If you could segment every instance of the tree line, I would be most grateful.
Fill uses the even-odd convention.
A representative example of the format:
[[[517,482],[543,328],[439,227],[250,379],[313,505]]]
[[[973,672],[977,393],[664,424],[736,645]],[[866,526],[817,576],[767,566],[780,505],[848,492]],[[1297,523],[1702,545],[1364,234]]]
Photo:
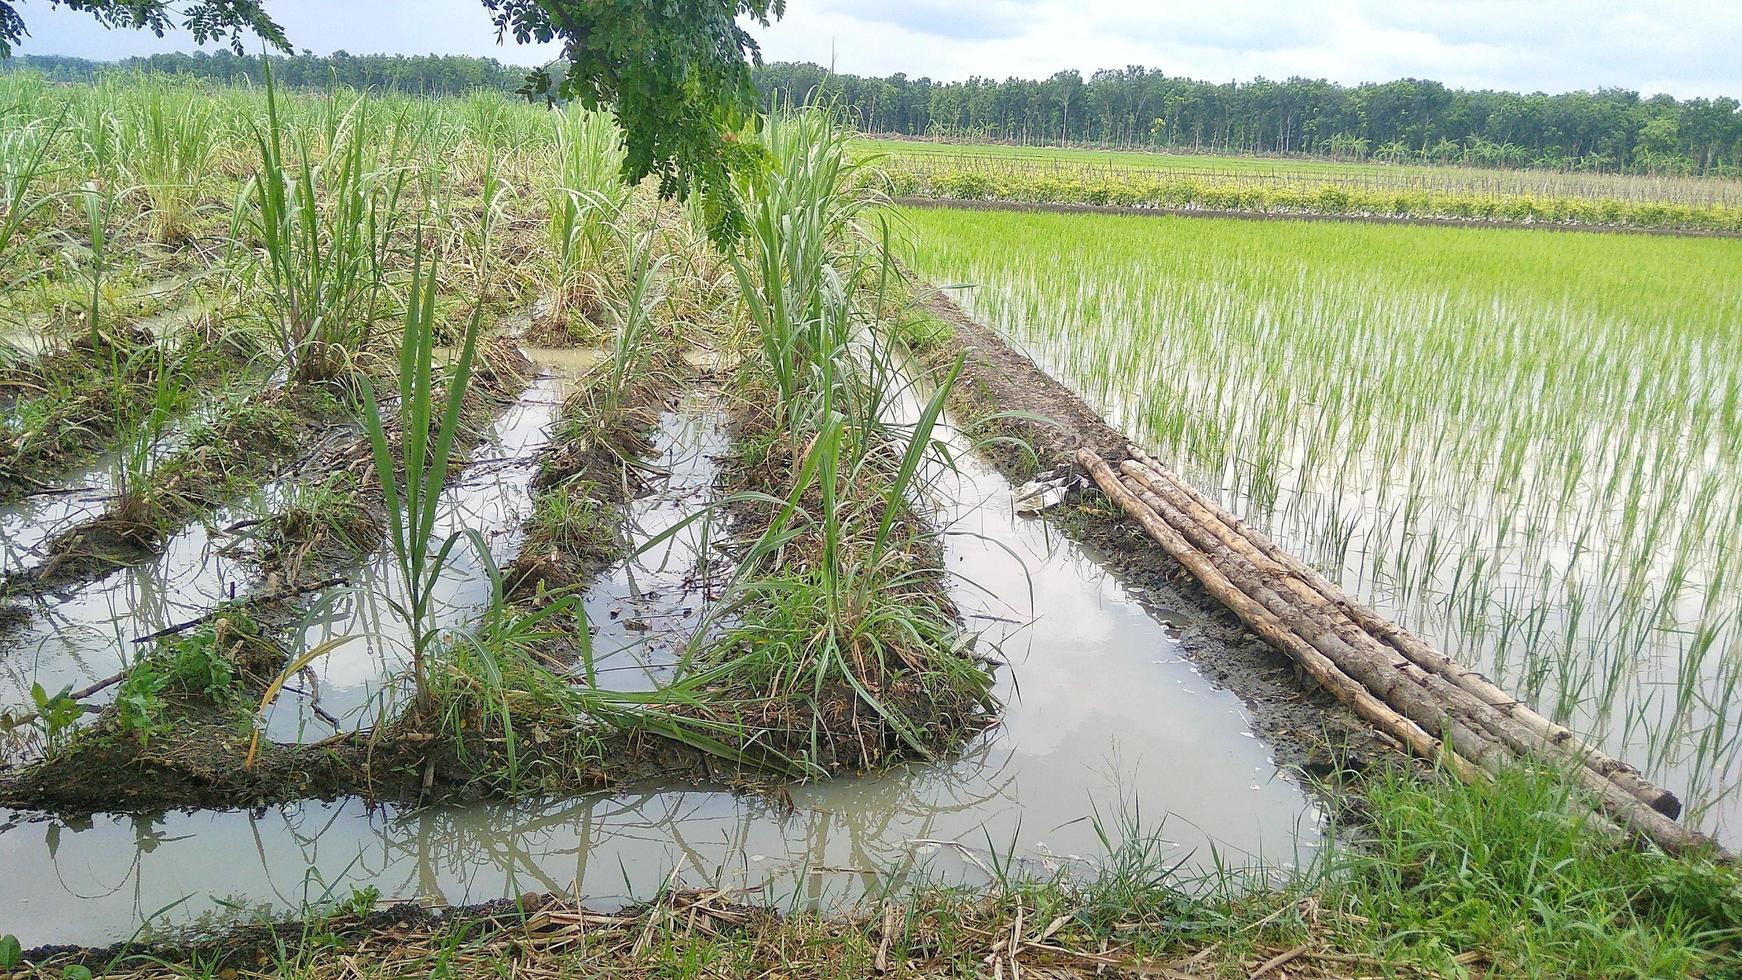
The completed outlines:
[[[360,89],[387,89],[433,96],[461,95],[481,88],[515,92],[527,83],[527,68],[505,65],[494,59],[454,55],[353,55],[340,49],[327,57],[306,52],[270,58],[273,76],[276,83],[294,88],[319,88],[334,84]],[[19,55],[0,63],[14,69],[34,70],[52,82],[86,82],[107,71],[143,71],[195,77],[229,83],[264,83],[264,68],[260,55],[237,55],[224,48],[213,52],[167,53],[110,62],[55,55]]]
[[[1615,88],[1554,94],[1455,89],[1431,80],[1408,79],[1350,86],[1314,79],[1212,83],[1168,75],[1138,66],[1098,71],[1085,79],[1076,71],[1059,72],[1044,80],[972,78],[956,83],[896,75],[881,78],[832,73],[813,63],[773,63],[756,68],[757,83],[766,98],[795,99],[823,91],[851,110],[865,130],[902,135],[1042,144],[1063,143],[1240,154],[1313,154],[1345,159],[1664,173],[1742,173],[1742,104],[1732,97],[1682,99]]]
[[[1042,144],[1073,144],[1240,154],[1314,154],[1340,159],[1659,173],[1742,173],[1742,104],[1732,97],[1682,99],[1615,88],[1554,94],[1454,89],[1434,81],[1410,79],[1350,86],[1314,79],[1209,83],[1135,66],[1092,73],[1060,72],[1044,80],[971,78],[961,82],[835,74],[815,64],[783,62],[755,66],[753,80],[765,100],[798,100],[819,95],[837,100],[868,131],[916,136]],[[318,87],[332,84],[434,95],[458,95],[478,88],[517,91],[527,83],[527,70],[486,57],[316,54],[305,52],[272,59],[274,76],[284,85]],[[220,51],[153,55],[108,62],[49,55],[17,56],[4,64],[37,70],[53,81],[85,81],[108,69],[146,70],[233,82],[263,80],[261,57]]]

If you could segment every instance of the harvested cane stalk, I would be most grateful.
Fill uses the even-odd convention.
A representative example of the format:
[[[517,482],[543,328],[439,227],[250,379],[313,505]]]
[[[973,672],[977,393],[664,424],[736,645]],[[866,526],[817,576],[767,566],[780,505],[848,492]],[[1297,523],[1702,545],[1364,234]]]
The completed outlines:
[[[1318,681],[1367,720],[1421,756],[1446,759],[1458,778],[1471,781],[1518,760],[1541,759],[1573,769],[1584,787],[1594,793],[1599,809],[1670,852],[1702,850],[1727,857],[1709,838],[1675,823],[1655,806],[1665,794],[1613,759],[1593,763],[1593,753],[1474,672],[1465,670],[1411,636],[1417,656],[1388,641],[1402,630],[1367,609],[1358,617],[1349,598],[1159,466],[1127,461],[1121,465],[1123,479],[1096,454],[1083,448],[1077,460],[1107,494],[1215,597],[1268,641],[1295,659]],[[1428,733],[1442,732],[1445,742]]]
[[[1619,787],[1581,765],[1581,760],[1564,755],[1561,746],[1543,741],[1490,705],[1407,661],[1396,664],[1377,640],[1346,621],[1335,622],[1336,614],[1316,592],[1303,602],[1311,611],[1289,612],[1289,601],[1245,559],[1234,557],[1226,546],[1195,521],[1128,476],[1127,489],[1213,560],[1236,586],[1263,603],[1346,672],[1423,728],[1448,732],[1454,748],[1493,772],[1516,759],[1543,758],[1577,772],[1582,785],[1598,794],[1600,808],[1672,851],[1702,846],[1683,828],[1642,804]]]
[[[1496,738],[1441,702],[1417,678],[1396,669],[1374,639],[1354,630],[1341,633],[1277,591],[1278,585],[1267,581],[1253,567],[1230,554],[1229,550],[1159,498],[1132,482],[1126,489],[1162,519],[1200,553],[1207,555],[1233,587],[1257,602],[1361,685],[1425,730],[1445,733],[1456,752],[1490,772],[1498,772],[1511,761],[1510,753]]]
[[[1078,460],[1108,496],[1140,524],[1173,557],[1195,575],[1208,591],[1231,609],[1259,635],[1295,659],[1311,676],[1361,717],[1425,758],[1445,758],[1452,771],[1467,782],[1485,778],[1480,770],[1415,723],[1391,708],[1366,688],[1342,672],[1328,657],[1299,637],[1257,603],[1236,588],[1206,558],[1124,487],[1100,457],[1087,449],[1078,450]]]
[[[1475,670],[1465,667],[1349,595],[1314,569],[1222,509],[1216,502],[1134,446],[1133,457],[1119,468],[1162,495],[1167,487],[1192,506],[1188,510],[1211,530],[1225,529],[1236,546],[1243,545],[1252,559],[1265,559],[1339,610],[1364,631],[1395,649],[1418,667],[1439,676],[1519,724],[1545,743],[1555,757],[1575,759],[1598,775],[1614,782],[1625,792],[1673,820],[1680,815],[1682,805],[1674,794],[1647,781],[1632,767],[1593,748],[1568,729],[1545,718]]]
[[[1235,528],[1208,511],[1163,476],[1129,460],[1120,466],[1132,491],[1198,547],[1216,558],[1239,587],[1254,595],[1266,595],[1281,608],[1296,606],[1312,619],[1312,629],[1335,636],[1344,646],[1324,651],[1340,662],[1357,657],[1361,668],[1344,668],[1431,731],[1461,722],[1485,738],[1501,740],[1509,753],[1547,758],[1570,767],[1584,764],[1562,744],[1546,739],[1491,704],[1408,661],[1398,662],[1396,650],[1381,643],[1337,606],[1289,570],[1262,553]],[[1405,677],[1423,690],[1406,692],[1418,703],[1409,704],[1384,687],[1397,683]]]

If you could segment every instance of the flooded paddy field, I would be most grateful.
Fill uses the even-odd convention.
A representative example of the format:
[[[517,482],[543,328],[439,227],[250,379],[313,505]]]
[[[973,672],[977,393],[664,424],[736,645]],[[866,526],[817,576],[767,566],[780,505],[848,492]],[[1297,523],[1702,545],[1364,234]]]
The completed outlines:
[[[1241,515],[1380,610],[1685,796],[1694,822],[1731,838],[1737,818],[1738,597],[1732,572],[1739,536],[1736,413],[1742,296],[1726,271],[1742,254],[1735,243],[1517,231],[1187,223],[1088,215],[1007,215],[919,209],[910,213],[918,268],[1114,421]]]

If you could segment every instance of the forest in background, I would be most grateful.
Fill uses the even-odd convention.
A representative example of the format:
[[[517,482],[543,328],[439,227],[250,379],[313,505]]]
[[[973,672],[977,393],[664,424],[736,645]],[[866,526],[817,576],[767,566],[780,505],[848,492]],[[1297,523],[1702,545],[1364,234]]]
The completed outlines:
[[[1681,174],[1742,174],[1742,104],[1734,97],[1678,99],[1617,88],[1554,94],[1454,89],[1435,81],[1411,79],[1347,86],[1315,79],[1213,83],[1178,77],[1138,66],[1098,71],[1086,78],[1072,70],[1042,80],[981,78],[949,83],[897,74],[884,78],[832,73],[817,64],[782,62],[756,66],[756,84],[769,99],[798,100],[822,91],[850,110],[863,130],[916,137],[1248,154],[1311,154],[1346,160]],[[380,87],[431,95],[459,94],[474,88],[519,89],[526,70],[490,59],[461,56],[354,55],[341,51],[327,57],[303,53],[273,60],[275,77],[292,86]],[[189,75],[225,81],[262,80],[260,58],[219,51],[157,55],[111,63],[51,55],[22,55],[4,64],[39,71],[54,81],[84,81],[114,67]]]

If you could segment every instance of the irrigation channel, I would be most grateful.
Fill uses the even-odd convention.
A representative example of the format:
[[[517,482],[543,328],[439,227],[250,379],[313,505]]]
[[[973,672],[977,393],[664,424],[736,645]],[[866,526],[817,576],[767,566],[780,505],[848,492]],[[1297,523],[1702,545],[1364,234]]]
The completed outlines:
[[[795,785],[781,797],[663,786],[569,798],[409,807],[366,805],[355,798],[258,809],[54,819],[20,813],[0,814],[0,904],[11,910],[7,926],[27,944],[114,942],[142,930],[215,929],[239,921],[277,919],[370,886],[386,897],[462,905],[548,889],[584,895],[595,908],[642,899],[673,883],[726,886],[777,904],[823,907],[924,879],[981,883],[1010,862],[1033,872],[1068,867],[1100,851],[1097,823],[1116,834],[1125,816],[1159,828],[1184,867],[1291,866],[1316,847],[1324,816],[1254,733],[1243,703],[1205,678],[1182,653],[1179,628],[1201,612],[1157,610],[1043,520],[1014,514],[1010,485],[952,432],[958,466],[933,480],[954,598],[983,650],[1008,662],[998,673],[1004,717],[953,760]],[[114,575],[39,618],[43,638],[6,646],[7,697],[32,674],[69,679],[107,672],[130,638],[200,610],[228,573],[200,529],[174,540],[159,563]],[[698,519],[659,546],[614,567],[586,593],[600,686],[638,687],[657,674],[696,623],[711,584],[709,521]],[[396,666],[384,564],[351,575],[353,588],[308,626],[307,643],[342,634],[366,636],[329,657],[271,710],[266,732],[274,739],[315,741],[363,717]],[[499,562],[514,554],[529,501],[533,454],[548,436],[561,395],[560,368],[536,383],[500,419],[463,477],[446,492],[439,522],[481,530]],[[654,458],[655,487],[630,505],[635,538],[646,540],[709,505],[725,443],[723,416],[702,385],[662,413]],[[488,581],[478,564],[456,569],[440,602],[443,623],[462,624],[488,602]]]

